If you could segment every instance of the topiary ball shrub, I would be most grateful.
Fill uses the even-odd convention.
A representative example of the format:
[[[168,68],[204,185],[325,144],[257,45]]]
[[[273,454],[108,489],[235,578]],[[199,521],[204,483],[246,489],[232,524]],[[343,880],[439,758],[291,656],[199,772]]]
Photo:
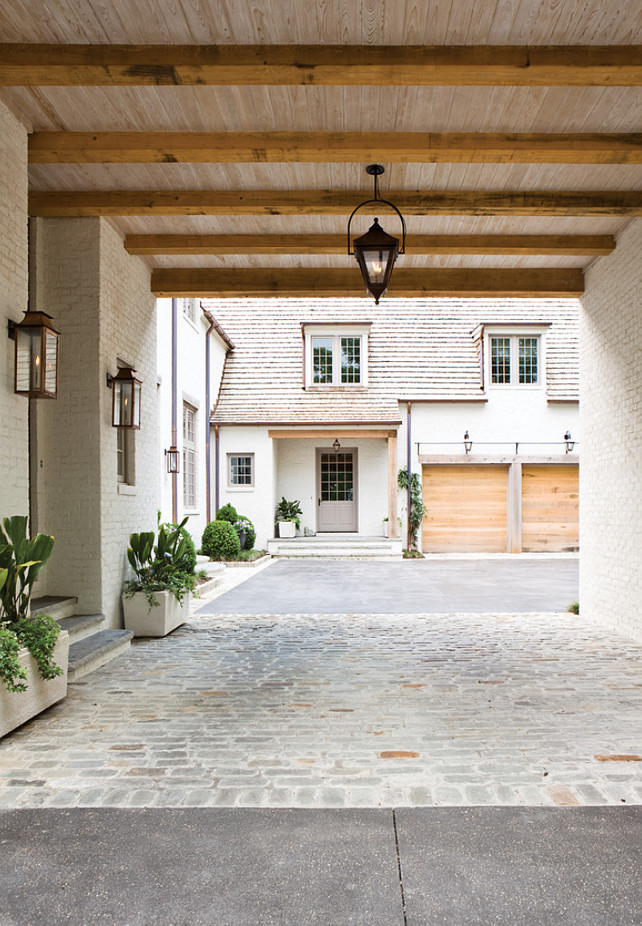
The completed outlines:
[[[232,505],[228,503],[217,510],[216,519],[218,521],[226,521],[233,524],[240,519],[236,509]]]
[[[215,560],[225,560],[237,558],[241,549],[237,532],[231,524],[224,520],[214,520],[207,525],[203,533],[201,547],[204,554]]]
[[[256,532],[253,524],[247,517],[240,515],[237,524],[242,523],[245,534],[245,543],[243,549],[246,550],[252,550],[256,540]]]

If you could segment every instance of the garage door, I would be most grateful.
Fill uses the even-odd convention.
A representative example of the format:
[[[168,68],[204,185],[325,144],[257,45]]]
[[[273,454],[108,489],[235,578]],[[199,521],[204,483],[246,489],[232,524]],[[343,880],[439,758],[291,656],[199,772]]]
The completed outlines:
[[[423,537],[423,552],[506,552],[507,538],[507,467],[500,465],[436,465],[423,467],[423,495],[428,514],[424,520]]]
[[[577,465],[523,465],[522,470],[522,547],[525,552],[560,552],[577,550],[579,543],[579,486]]]

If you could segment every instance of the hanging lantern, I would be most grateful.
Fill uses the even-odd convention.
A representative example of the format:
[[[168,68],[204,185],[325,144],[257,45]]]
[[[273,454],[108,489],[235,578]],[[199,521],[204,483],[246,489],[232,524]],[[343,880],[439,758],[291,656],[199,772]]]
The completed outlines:
[[[113,389],[112,406],[112,425],[117,428],[140,429],[141,381],[134,376],[136,371],[130,367],[122,367],[115,377],[108,374],[107,383]]]
[[[374,298],[376,305],[388,289],[393,267],[398,255],[405,253],[405,220],[395,205],[378,197],[378,177],[385,171],[382,165],[370,164],[365,171],[374,178],[374,198],[363,202],[352,212],[348,224],[348,253],[356,258],[362,273],[366,289]],[[401,222],[402,230],[402,239],[401,246],[398,238],[388,234],[379,224],[379,219],[375,218],[373,224],[366,233],[352,241],[351,236],[351,224],[355,213],[364,206],[372,203],[388,205],[396,212]]]
[[[57,398],[58,349],[59,333],[53,328],[51,316],[41,311],[32,311],[28,309],[22,321],[14,325],[10,325],[10,333],[15,341],[15,393],[32,398]]]

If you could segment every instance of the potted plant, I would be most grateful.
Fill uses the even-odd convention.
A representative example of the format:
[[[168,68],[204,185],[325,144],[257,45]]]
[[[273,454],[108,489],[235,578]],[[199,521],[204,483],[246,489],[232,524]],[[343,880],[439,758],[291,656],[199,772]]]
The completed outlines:
[[[131,630],[135,637],[163,637],[189,618],[191,594],[195,587],[196,580],[193,567],[186,569],[185,560],[187,541],[182,532],[188,517],[178,525],[160,525],[156,545],[154,531],[131,534],[126,556],[136,576],[125,583],[123,597],[124,620],[126,629]]]
[[[300,530],[300,516],[302,513],[299,500],[289,501],[282,497],[275,510],[275,518],[277,525],[279,537],[283,538],[286,537],[291,538],[295,536],[296,530]]]
[[[44,533],[27,538],[27,519],[24,515],[3,519],[3,526],[0,530],[0,737],[19,726],[48,707],[64,698],[67,691],[67,677],[69,642],[68,635],[53,618],[46,615],[30,613],[30,599],[35,580],[51,554],[55,538]]]

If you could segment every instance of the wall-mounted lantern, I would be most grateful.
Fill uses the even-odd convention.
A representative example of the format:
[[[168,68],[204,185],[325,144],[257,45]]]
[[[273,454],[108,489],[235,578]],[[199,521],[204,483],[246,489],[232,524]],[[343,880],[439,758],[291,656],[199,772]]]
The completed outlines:
[[[332,445],[332,447],[335,453],[339,452],[341,446],[339,440],[337,439],[336,438]]]
[[[24,318],[18,323],[9,322],[9,336],[15,340],[15,371],[14,390],[16,394],[32,398],[57,398],[58,353],[59,333],[53,328],[51,316],[43,312],[27,309]]]
[[[472,448],[473,442],[469,434],[468,430],[466,430],[464,436],[464,442],[465,454],[469,454]]]
[[[567,454],[573,451],[575,442],[572,439],[570,431],[567,430],[564,435],[564,441],[566,445],[566,452]]]
[[[363,202],[353,210],[348,223],[348,254],[355,257],[359,265],[367,291],[373,296],[377,305],[388,288],[393,267],[398,255],[405,253],[405,242],[406,230],[405,221],[400,211],[393,203],[379,198],[378,187],[378,177],[384,173],[384,166],[377,164],[371,164],[366,167],[366,172],[374,178],[374,198]],[[354,215],[364,206],[372,203],[389,205],[400,219],[402,230],[402,241],[400,246],[399,239],[386,233],[379,224],[378,218],[374,218],[374,223],[366,233],[352,240],[351,235],[351,225]]]
[[[167,472],[171,474],[178,473],[180,472],[180,452],[174,444],[170,448],[165,450]]]
[[[121,367],[116,377],[107,373],[107,386],[113,390],[112,407],[112,426],[117,428],[140,429],[141,388],[142,384],[134,375],[136,371],[130,367]]]

